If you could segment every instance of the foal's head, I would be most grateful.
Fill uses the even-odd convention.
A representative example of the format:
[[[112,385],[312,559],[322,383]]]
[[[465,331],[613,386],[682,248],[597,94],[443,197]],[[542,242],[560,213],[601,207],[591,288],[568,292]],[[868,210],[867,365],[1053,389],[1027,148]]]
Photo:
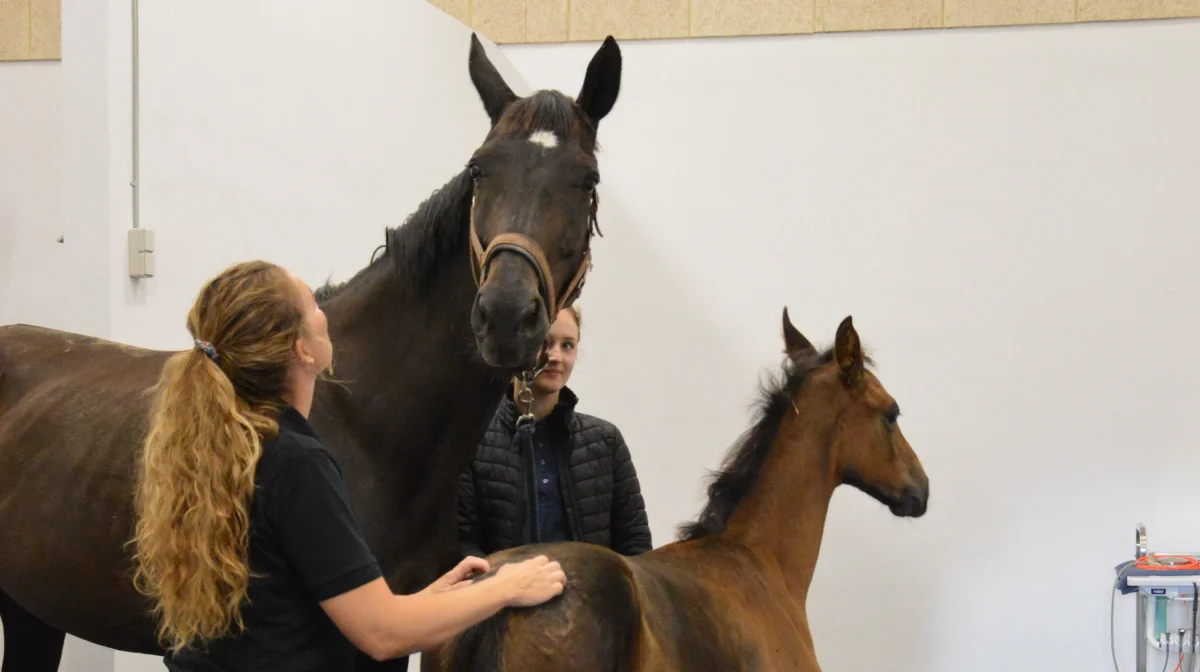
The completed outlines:
[[[560,310],[570,305],[580,289],[590,258],[589,248],[597,202],[596,189],[600,179],[595,153],[597,126],[616,103],[621,77],[621,56],[616,42],[609,36],[590,62],[581,90],[574,99],[556,91],[542,90],[522,99],[513,92],[489,60],[477,39],[472,38],[469,73],[492,123],[490,132],[468,164],[474,182],[472,245],[479,290],[470,316],[482,358],[497,368],[529,368]]]
[[[886,505],[897,516],[920,517],[925,513],[929,494],[929,482],[920,462],[898,425],[899,406],[873,373],[866,369],[866,359],[850,316],[838,326],[834,349],[822,356],[792,324],[785,309],[783,313],[783,328],[786,352],[794,368],[812,371],[797,389],[787,391],[803,421],[796,426],[817,429],[829,451],[830,464],[840,482],[856,487]]]

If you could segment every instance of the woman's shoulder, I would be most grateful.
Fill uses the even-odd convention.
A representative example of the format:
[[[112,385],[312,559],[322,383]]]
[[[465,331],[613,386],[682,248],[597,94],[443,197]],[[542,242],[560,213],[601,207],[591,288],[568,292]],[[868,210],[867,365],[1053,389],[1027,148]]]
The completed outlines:
[[[271,479],[285,472],[298,469],[333,470],[341,474],[341,469],[336,459],[315,434],[302,431],[285,423],[280,423],[279,432],[274,438],[264,444],[258,467],[261,476],[267,479]]]
[[[620,430],[613,422],[597,416],[574,410],[572,417],[578,431],[593,433],[597,435],[597,439],[601,438],[607,441],[620,441],[622,437]]]

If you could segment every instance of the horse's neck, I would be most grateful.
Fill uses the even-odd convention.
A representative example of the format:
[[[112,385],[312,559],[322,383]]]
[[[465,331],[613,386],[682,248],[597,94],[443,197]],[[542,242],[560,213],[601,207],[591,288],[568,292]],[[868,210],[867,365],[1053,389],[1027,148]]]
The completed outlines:
[[[824,440],[821,430],[802,430],[801,441],[789,440],[786,446],[780,445],[781,439],[777,437],[756,484],[737,507],[723,534],[760,556],[768,558],[779,566],[783,573],[789,594],[803,607],[818,559],[828,508],[836,484],[832,468],[825,459],[825,452],[818,443]],[[800,422],[796,417],[788,415],[783,423]],[[779,437],[792,433],[781,427]]]
[[[371,441],[359,449],[381,458],[402,457],[399,453],[422,454],[445,440],[447,433],[454,433],[456,424],[471,426],[481,423],[499,401],[503,386],[476,355],[469,317],[475,290],[466,249],[447,260],[432,279],[419,290],[397,278],[393,262],[385,258],[362,273],[330,300],[325,308],[336,354],[334,377],[348,383],[346,394],[356,419]]]

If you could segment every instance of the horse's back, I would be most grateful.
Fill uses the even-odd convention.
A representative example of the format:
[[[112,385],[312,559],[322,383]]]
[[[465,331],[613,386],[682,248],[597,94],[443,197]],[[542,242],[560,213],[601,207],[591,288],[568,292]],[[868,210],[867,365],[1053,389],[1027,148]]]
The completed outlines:
[[[62,452],[87,461],[82,454],[93,455],[104,449],[127,452],[129,433],[144,425],[153,387],[169,353],[132,347],[93,337],[26,325],[0,326],[0,495],[4,494],[5,475],[17,476],[6,467],[25,472]]]
[[[89,632],[86,624],[131,622],[141,617],[142,605],[129,590],[128,555],[121,549],[132,533],[132,491],[136,451],[145,430],[153,387],[169,353],[130,347],[93,337],[25,325],[0,326],[0,549],[0,588],[38,617],[61,629],[71,629],[81,637],[108,640],[105,632]]]
[[[542,554],[561,563],[568,578],[567,586],[562,595],[540,606],[526,609],[507,609],[463,633],[428,659],[435,662],[422,668],[447,672],[530,672],[570,670],[608,672],[634,669],[640,616],[632,574],[625,559],[605,547],[569,542],[559,544],[527,546],[499,553],[489,558],[494,570],[506,563]]]
[[[0,326],[0,401],[6,404],[0,407],[0,413],[39,386],[51,385],[81,387],[105,393],[118,393],[123,390],[144,389],[155,382],[163,364],[170,353],[129,346],[95,337],[40,327],[19,324]]]

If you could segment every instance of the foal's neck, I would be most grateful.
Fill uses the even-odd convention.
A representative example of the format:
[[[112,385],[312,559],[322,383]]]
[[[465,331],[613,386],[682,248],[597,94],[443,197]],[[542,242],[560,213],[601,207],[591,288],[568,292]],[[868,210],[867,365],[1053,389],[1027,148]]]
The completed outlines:
[[[836,482],[832,464],[828,463],[824,446],[827,432],[824,428],[803,425],[796,427],[803,420],[789,412],[782,420],[770,454],[764,463],[757,483],[738,506],[722,534],[757,554],[776,563],[782,570],[790,595],[802,605],[806,599],[818,558],[827,513]]]

